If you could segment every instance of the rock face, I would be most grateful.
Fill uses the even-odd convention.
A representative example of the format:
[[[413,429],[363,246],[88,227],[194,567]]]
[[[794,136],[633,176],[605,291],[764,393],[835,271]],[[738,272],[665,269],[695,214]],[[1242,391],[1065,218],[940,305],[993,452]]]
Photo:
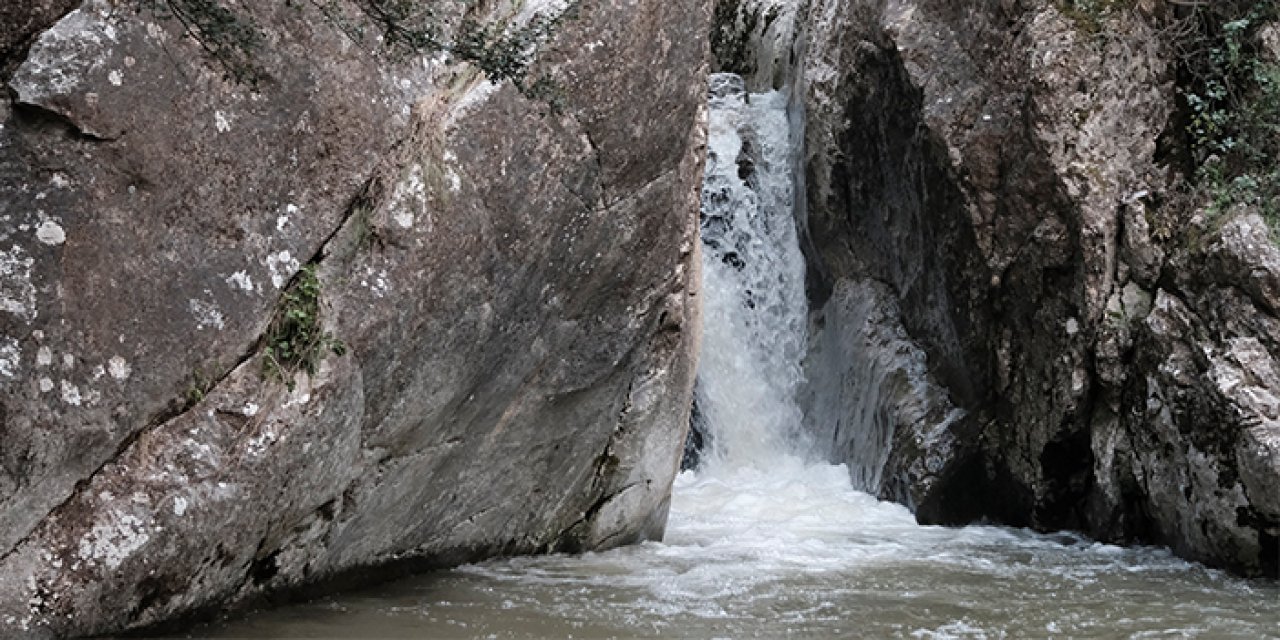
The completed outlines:
[[[1176,130],[1173,53],[1160,32],[1169,5],[1144,2],[1110,15],[1100,32],[1084,28],[1050,1],[891,2],[815,1],[797,20],[793,109],[805,119],[804,204],[799,216],[809,258],[813,326],[806,408],[810,424],[864,488],[912,506],[923,521],[955,523],[984,518],[1044,529],[1073,528],[1110,540],[1137,540],[1169,545],[1185,556],[1251,574],[1276,575],[1279,559],[1280,427],[1276,250],[1259,218],[1239,212],[1209,225],[1173,197],[1181,178],[1165,164],[1166,132]]]
[[[0,101],[0,574],[0,635],[63,636],[136,628],[386,566],[447,564],[490,555],[610,547],[660,533],[688,419],[698,328],[696,239],[708,9],[701,1],[584,3],[542,43],[532,69],[558,83],[556,108],[443,55],[400,55],[350,38],[341,21],[359,14],[323,15],[308,3],[225,4],[256,31],[248,56],[259,76],[256,86],[237,82],[172,18],[92,0],[75,7],[35,2],[4,37],[4,77],[14,98]],[[480,9],[441,3],[441,14],[517,26],[565,7],[499,3]],[[288,367],[285,326],[297,320],[310,338],[312,360]]]

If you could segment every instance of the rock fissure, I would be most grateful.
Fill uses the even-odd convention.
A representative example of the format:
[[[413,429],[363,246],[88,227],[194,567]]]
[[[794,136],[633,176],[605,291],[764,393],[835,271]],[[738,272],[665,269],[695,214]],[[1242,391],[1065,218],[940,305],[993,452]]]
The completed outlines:
[[[76,484],[69,496],[39,520],[43,522],[75,500],[81,492],[91,485],[104,469],[116,462],[122,457],[143,437],[156,430],[164,428],[199,406],[201,401],[184,398],[179,408],[163,413],[149,420],[145,426],[133,432],[119,443],[114,454],[107,458],[94,470]],[[211,393],[221,385],[238,369],[261,354],[266,341],[266,334],[254,342],[253,346],[232,365],[210,382],[201,391],[202,396]],[[330,235],[325,240],[311,260],[321,260],[327,246],[349,221],[356,210],[353,206]],[[31,535],[30,531],[8,551],[0,557],[0,565],[11,554],[23,545]],[[299,276],[296,272],[292,277],[291,283]],[[39,527],[39,522],[32,528],[32,532]],[[288,291],[288,285],[283,290]]]
[[[34,524],[28,532],[14,544],[12,548],[0,556],[0,566],[13,554],[30,542],[30,538],[35,535],[48,520],[66,509],[71,504],[81,497],[84,491],[91,487],[107,468],[119,462],[141,439],[155,431],[162,430],[200,406],[200,401],[193,401],[189,398],[184,398],[180,407],[162,413],[151,419],[141,428],[131,433],[116,446],[115,452],[100,463],[97,467],[76,483],[68,496],[50,510]],[[241,366],[252,359],[259,353],[256,346],[242,356],[240,360],[210,385],[210,389],[216,388]]]

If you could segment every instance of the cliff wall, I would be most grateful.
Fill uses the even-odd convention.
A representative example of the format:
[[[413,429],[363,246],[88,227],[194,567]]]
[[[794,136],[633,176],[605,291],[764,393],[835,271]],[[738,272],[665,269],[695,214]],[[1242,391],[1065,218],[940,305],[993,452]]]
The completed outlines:
[[[701,177],[708,7],[701,2],[433,3],[424,14],[377,14],[380,3],[119,3],[91,0],[6,8],[0,123],[0,586],[0,635],[64,636],[125,630],[347,577],[517,553],[605,548],[660,534],[688,417],[698,333],[697,197]]]

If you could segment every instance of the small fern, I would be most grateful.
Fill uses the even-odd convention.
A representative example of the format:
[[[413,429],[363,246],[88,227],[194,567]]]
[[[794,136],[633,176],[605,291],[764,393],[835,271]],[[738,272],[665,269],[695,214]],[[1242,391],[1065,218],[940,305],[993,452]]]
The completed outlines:
[[[284,381],[290,390],[294,389],[293,375],[301,370],[314,375],[322,358],[328,353],[340,356],[346,352],[345,344],[321,328],[320,317],[321,288],[314,264],[307,264],[299,273],[294,282],[284,294],[266,334],[263,366],[265,375],[270,378]]]

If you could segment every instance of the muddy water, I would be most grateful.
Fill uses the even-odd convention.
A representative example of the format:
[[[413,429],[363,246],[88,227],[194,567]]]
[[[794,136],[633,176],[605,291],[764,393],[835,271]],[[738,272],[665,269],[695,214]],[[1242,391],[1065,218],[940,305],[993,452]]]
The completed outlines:
[[[677,478],[666,540],[602,553],[494,560],[197,629],[191,637],[404,638],[766,638],[789,637],[916,638],[1280,638],[1280,585],[1242,580],[1177,559],[1165,550],[1098,544],[1069,534],[1047,535],[995,527],[946,528],[919,526],[905,509],[854,491],[847,468],[811,461],[823,458],[797,429],[803,417],[795,402],[805,344],[804,268],[792,222],[791,146],[784,97],[775,93],[746,96],[733,77],[713,76],[703,217],[705,333],[699,371],[698,402],[709,442],[700,469]]]
[[[683,475],[678,481],[667,540],[598,554],[500,560],[419,577],[195,631],[194,637],[421,638],[843,637],[960,638],[1280,638],[1280,585],[1241,580],[1182,561],[1158,549],[1123,549],[1066,535],[1048,536],[994,527],[939,528],[918,526],[906,510],[853,491],[843,467],[792,463],[765,473],[751,468]]]

